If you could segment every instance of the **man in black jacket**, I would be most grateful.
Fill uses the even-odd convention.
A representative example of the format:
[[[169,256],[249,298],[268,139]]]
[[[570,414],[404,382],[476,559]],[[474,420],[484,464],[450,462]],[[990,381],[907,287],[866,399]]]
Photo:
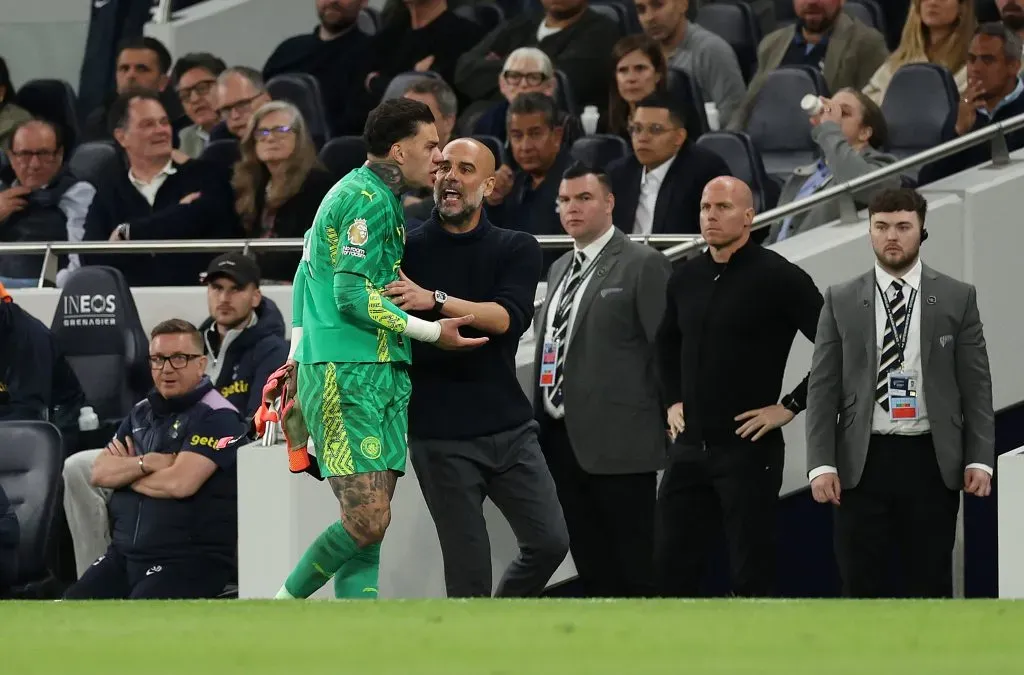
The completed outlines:
[[[240,235],[229,176],[225,169],[199,160],[178,164],[172,160],[171,129],[166,112],[157,95],[151,92],[133,90],[119,97],[111,108],[110,118],[116,139],[125,151],[128,166],[110,175],[99,187],[85,222],[85,241],[102,241],[229,238]],[[84,256],[84,263],[109,265],[120,269],[130,286],[192,285],[211,260],[212,254],[161,254],[97,255]]]

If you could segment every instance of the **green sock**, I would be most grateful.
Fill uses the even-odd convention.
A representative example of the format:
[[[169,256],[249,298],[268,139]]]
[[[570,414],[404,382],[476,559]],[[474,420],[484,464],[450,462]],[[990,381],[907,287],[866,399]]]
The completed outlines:
[[[294,598],[307,598],[320,588],[348,561],[360,552],[358,545],[344,528],[340,521],[336,521],[320,534],[306,551],[284,584],[284,589]]]
[[[347,598],[376,599],[378,595],[378,588],[380,553],[380,543],[375,543],[362,549],[336,572],[334,579],[335,598]]]

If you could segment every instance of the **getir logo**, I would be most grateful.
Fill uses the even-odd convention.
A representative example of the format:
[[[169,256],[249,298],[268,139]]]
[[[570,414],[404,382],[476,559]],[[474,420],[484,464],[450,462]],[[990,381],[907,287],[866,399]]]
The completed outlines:
[[[205,436],[193,435],[190,440],[190,445],[195,446],[206,446],[216,450],[218,449],[218,439],[213,437]]]
[[[97,294],[93,295],[70,295],[62,297],[63,323],[64,327],[77,326],[112,326],[116,324],[116,296],[112,294]]]
[[[220,393],[223,397],[228,398],[233,395],[248,393],[249,387],[248,381],[239,380],[233,382],[227,386],[221,388]]]

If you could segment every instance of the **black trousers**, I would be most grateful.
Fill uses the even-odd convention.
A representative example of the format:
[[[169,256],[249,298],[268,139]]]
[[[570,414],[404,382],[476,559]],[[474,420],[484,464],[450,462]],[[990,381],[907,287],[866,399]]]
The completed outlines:
[[[942,480],[930,434],[918,436],[871,436],[864,473],[855,489],[842,489],[839,506],[834,511],[834,542],[845,597],[920,597],[935,598],[952,596],[952,559],[959,506],[959,490],[950,490]]]
[[[489,496],[508,521],[516,536],[520,552],[504,573],[495,594],[502,597],[526,597],[539,595],[568,553],[568,536],[553,482],[538,444],[536,422],[532,421],[516,429],[480,438],[461,440],[438,440],[410,439],[410,456],[426,503],[436,528],[442,552],[448,597],[490,597],[492,589],[492,575],[490,545],[482,502]]]
[[[105,599],[198,599],[218,597],[237,575],[233,566],[215,558],[195,557],[143,562],[129,560],[111,544],[105,554],[95,561],[81,577],[66,591],[64,598],[70,600]]]
[[[686,458],[673,461],[663,476],[658,495],[655,546],[655,576],[660,594],[667,597],[694,597],[700,595],[712,547],[719,541],[723,527],[728,550],[732,593],[746,597],[764,597],[774,594],[776,582],[777,503],[782,481],[785,447],[779,434],[778,440],[767,438],[754,443],[743,439],[721,444],[707,444]]]
[[[585,593],[592,597],[651,597],[655,591],[653,580],[654,520],[657,485],[657,472],[630,474],[600,475],[586,472],[580,467],[573,450],[563,421],[546,418],[542,430],[542,446],[556,484],[568,528],[571,553]]]

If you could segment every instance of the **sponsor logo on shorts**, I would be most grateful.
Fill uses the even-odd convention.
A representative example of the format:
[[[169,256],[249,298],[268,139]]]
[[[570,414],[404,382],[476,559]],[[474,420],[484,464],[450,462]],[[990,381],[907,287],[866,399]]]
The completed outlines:
[[[368,240],[368,231],[366,219],[356,218],[349,227],[347,233],[348,242],[352,245],[357,246],[364,246]]]
[[[353,256],[359,258],[365,258],[366,254],[364,249],[352,246],[345,246],[342,250],[343,255]]]
[[[381,443],[379,439],[370,435],[362,441],[360,445],[360,451],[367,459],[376,460],[381,457],[382,449]]]

